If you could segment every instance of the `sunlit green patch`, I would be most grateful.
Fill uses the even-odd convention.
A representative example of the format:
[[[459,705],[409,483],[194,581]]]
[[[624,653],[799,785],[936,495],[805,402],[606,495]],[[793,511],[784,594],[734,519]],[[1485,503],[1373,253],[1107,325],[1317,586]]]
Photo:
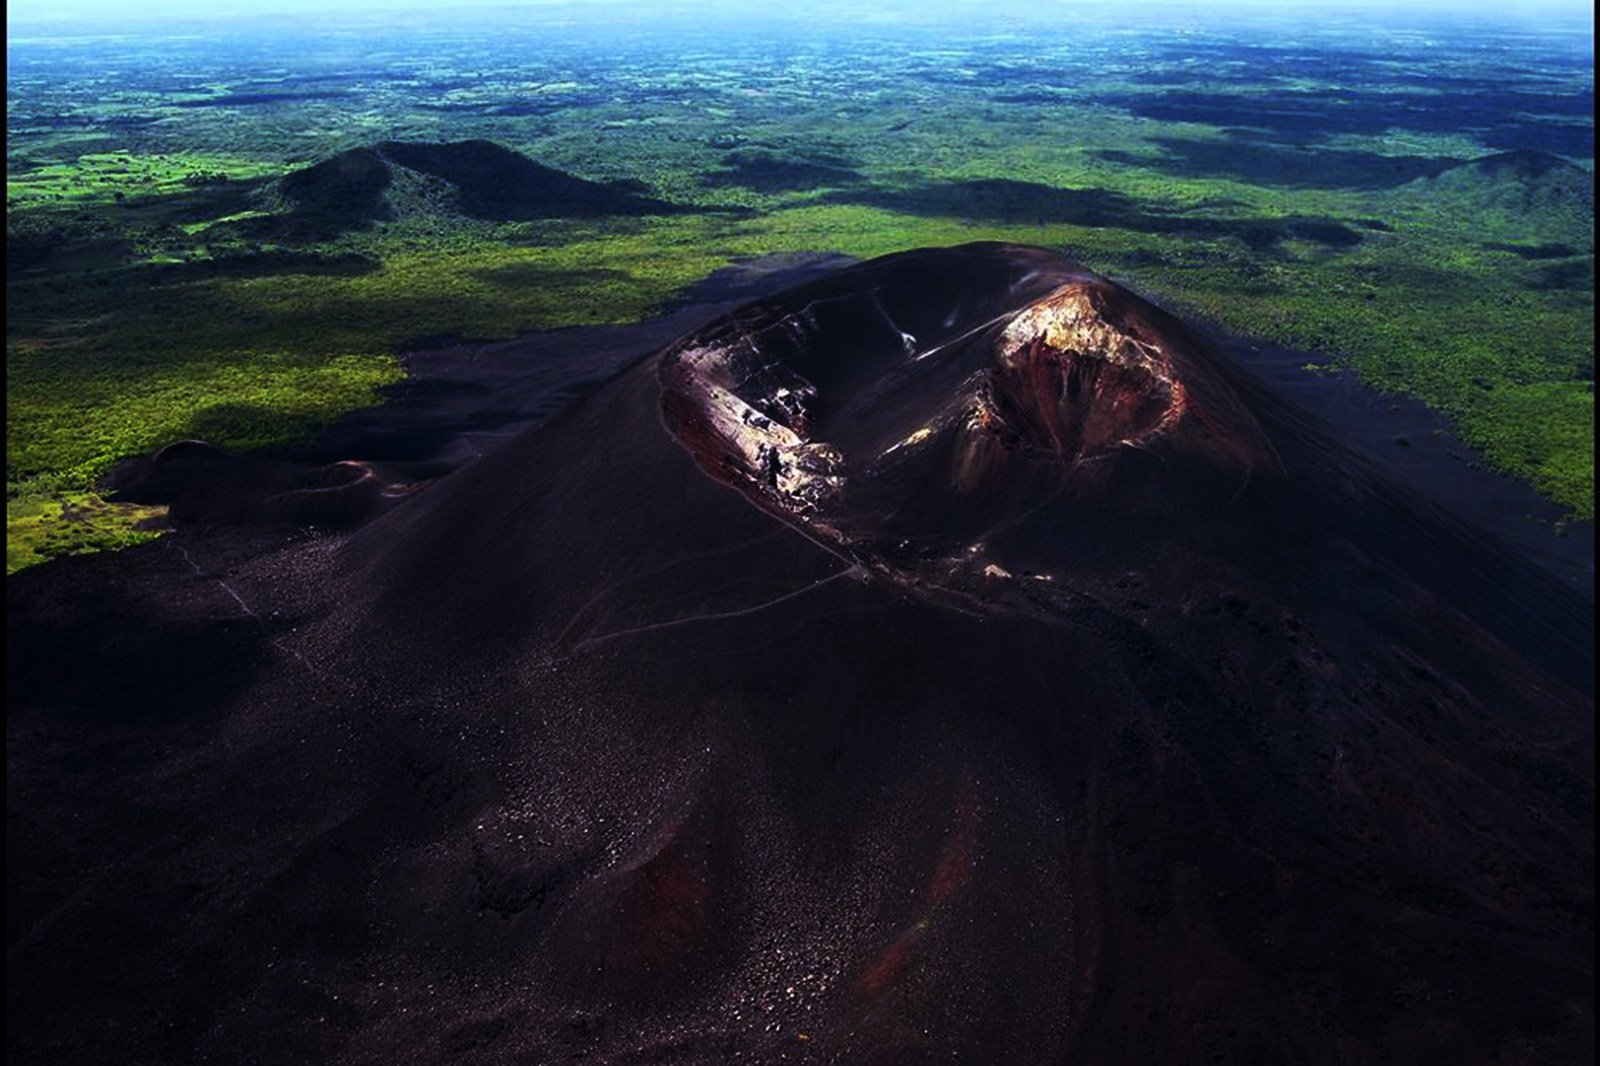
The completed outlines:
[[[41,477],[65,490],[87,490],[117,459],[145,453],[174,440],[199,436],[230,448],[249,448],[299,438],[344,412],[379,401],[379,388],[398,379],[401,372],[393,357],[378,353],[326,356],[243,351],[181,352],[164,361],[125,365],[96,352],[13,349],[8,355],[12,404],[8,414],[7,483],[16,486]]]
[[[1591,382],[1559,381],[1503,386],[1493,391],[1493,400],[1479,416],[1464,420],[1471,442],[1480,447],[1497,467],[1527,480],[1550,498],[1572,502],[1576,517],[1593,521],[1594,466],[1593,459],[1594,400]]]
[[[233,213],[216,219],[209,219],[201,221],[181,224],[180,229],[186,234],[192,236],[204,233],[216,226],[256,219],[270,217],[271,213],[265,210],[253,209]]]
[[[7,574],[57,556],[119,549],[142,543],[160,536],[164,529],[165,507],[111,503],[92,492],[71,492],[58,495],[32,494],[7,500]]]
[[[77,206],[125,202],[139,198],[181,194],[201,187],[280,174],[285,168],[280,164],[214,153],[172,154],[98,153],[79,156],[73,162],[42,165],[7,177],[8,210],[36,207]]]

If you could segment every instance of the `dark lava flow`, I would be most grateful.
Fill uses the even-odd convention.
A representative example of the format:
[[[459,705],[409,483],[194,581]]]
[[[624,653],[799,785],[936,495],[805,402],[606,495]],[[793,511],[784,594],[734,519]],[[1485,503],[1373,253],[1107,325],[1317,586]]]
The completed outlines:
[[[979,245],[896,255],[842,270],[704,324],[456,472],[367,509],[336,536],[197,527],[114,558],[63,561],[13,578],[8,626],[8,1049],[14,1062],[1439,1062],[1591,1062],[1593,1047],[1593,620],[1584,597],[1384,476],[1169,315],[1075,264],[1032,248]],[[376,476],[353,468],[320,476],[333,488]]]

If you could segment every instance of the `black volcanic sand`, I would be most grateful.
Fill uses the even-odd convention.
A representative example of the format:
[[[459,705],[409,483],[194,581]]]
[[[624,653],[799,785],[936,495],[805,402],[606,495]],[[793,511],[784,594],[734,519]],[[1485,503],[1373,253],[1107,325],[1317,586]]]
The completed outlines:
[[[1340,444],[1375,462],[1402,487],[1447,508],[1499,540],[1592,600],[1594,593],[1594,523],[1571,521],[1564,509],[1539,496],[1526,483],[1488,468],[1483,457],[1459,438],[1444,415],[1411,397],[1381,394],[1359,382],[1352,371],[1332,369],[1309,373],[1304,369],[1310,359],[1302,352],[1256,341],[1213,334],[1248,368],[1287,400],[1323,420]]]
[[[1588,598],[1328,437],[1323,426],[1174,319],[1074,265],[1032,249],[983,245],[890,257],[821,277],[710,323],[695,309],[636,333],[576,331],[503,349],[588,366],[568,341],[619,361],[688,332],[527,430],[581,374],[523,383],[481,347],[415,357],[421,383],[294,460],[254,458],[234,491],[197,489],[243,461],[193,445],[122,473],[129,490],[191,500],[179,533],[118,555],[62,560],[12,577],[8,618],[8,1056],[15,1062],[1440,1062],[1591,1062],[1593,1049],[1593,620]],[[369,496],[306,531],[302,497]],[[450,433],[419,439],[434,412],[454,417]],[[1104,339],[1105,349],[1062,347],[1066,335]],[[788,459],[740,449],[772,439]]]

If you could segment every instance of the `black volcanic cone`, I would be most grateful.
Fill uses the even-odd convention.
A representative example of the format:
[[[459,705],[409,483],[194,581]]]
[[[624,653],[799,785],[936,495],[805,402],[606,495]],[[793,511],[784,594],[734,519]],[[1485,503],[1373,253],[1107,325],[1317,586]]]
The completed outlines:
[[[979,245],[886,257],[745,307],[638,363],[574,406],[348,535],[229,551],[195,533],[143,548],[144,575],[107,592],[90,563],[13,580],[8,997],[11,1057],[19,1061],[641,1062],[1589,1062],[1593,1044],[1592,621],[1587,605],[1541,572],[1395,488],[1166,314],[1075,264],[1031,248]]]
[[[540,164],[517,152],[487,140],[443,143],[386,141],[376,146],[377,153],[397,165],[444,180],[456,189],[464,212],[473,216],[498,220],[676,213],[682,207],[640,195],[625,185],[595,182]]]
[[[326,239],[380,220],[391,221],[420,209],[414,197],[396,196],[395,180],[407,170],[443,182],[452,193],[454,206],[468,216],[498,221],[564,217],[579,218],[679,213],[686,208],[640,194],[638,183],[590,181],[544,165],[486,139],[444,143],[385,141],[371,147],[357,147],[285,175],[274,184],[289,210],[279,215],[255,217],[225,224],[253,237],[295,240]]]
[[[393,181],[389,166],[376,152],[366,148],[357,148],[343,152],[313,165],[286,174],[279,183],[280,191],[296,210],[303,213],[336,216],[354,221],[391,218],[392,213],[383,196]]]

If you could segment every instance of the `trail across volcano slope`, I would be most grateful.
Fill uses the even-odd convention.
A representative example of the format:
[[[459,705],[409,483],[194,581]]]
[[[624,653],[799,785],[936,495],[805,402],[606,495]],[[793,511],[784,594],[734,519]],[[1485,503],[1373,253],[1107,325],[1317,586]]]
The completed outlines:
[[[1359,461],[1183,324],[1081,266],[1031,248],[980,245],[897,255],[839,271],[696,328],[567,409],[343,536],[294,541],[254,554],[204,556],[203,532],[142,549],[149,568],[108,594],[92,564],[14,583],[13,648],[31,662],[12,683],[11,879],[10,1048],[17,1061],[469,1061],[1216,1062],[1589,1062],[1592,1049],[1592,615],[1582,597]]]

